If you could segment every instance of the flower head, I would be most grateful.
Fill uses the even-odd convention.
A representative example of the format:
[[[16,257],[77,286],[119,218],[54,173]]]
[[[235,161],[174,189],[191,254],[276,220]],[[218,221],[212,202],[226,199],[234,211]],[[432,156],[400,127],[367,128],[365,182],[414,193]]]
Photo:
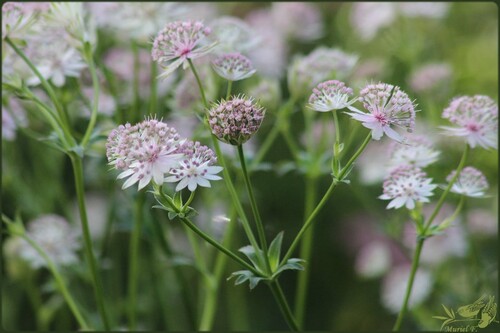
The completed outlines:
[[[211,187],[209,180],[220,180],[222,177],[215,175],[223,170],[221,166],[214,166],[217,160],[213,151],[207,147],[202,145],[198,142],[188,141],[181,145],[177,151],[177,153],[181,153],[184,157],[180,162],[169,171],[170,176],[166,177],[164,181],[167,182],[179,182],[176,187],[175,191],[180,191],[186,187],[191,191],[194,191],[198,185],[204,187]]]
[[[253,67],[251,61],[246,57],[239,53],[227,53],[229,54],[224,54],[218,57],[212,62],[212,66],[216,73],[220,76],[230,81],[237,81],[245,79],[253,75],[256,71]]]
[[[383,183],[383,195],[379,196],[380,199],[387,200],[391,200],[386,209],[397,208],[404,206],[409,209],[415,209],[415,202],[429,202],[428,197],[433,195],[432,191],[437,185],[431,184],[432,178],[426,178],[426,173],[416,166],[402,165],[393,170]]]
[[[248,23],[236,17],[228,16],[223,16],[211,21],[212,35],[208,38],[219,44],[214,50],[215,53],[226,53],[236,51],[245,53],[256,47],[261,41],[260,37]]]
[[[73,229],[69,223],[64,218],[57,215],[44,215],[30,222],[27,232],[27,236],[40,246],[51,260],[57,265],[67,265],[78,262],[78,258],[76,252],[80,247],[80,243],[78,239],[79,235],[76,229]],[[35,268],[47,266],[45,259],[30,245],[24,242],[20,252],[21,257],[27,261]]]
[[[498,121],[498,106],[489,96],[474,95],[476,96],[464,96],[453,99],[450,104],[443,112],[442,117],[446,119],[458,127],[442,127],[445,131],[445,135],[453,136],[464,137],[472,149],[478,145],[486,149],[491,148],[497,149]]]
[[[259,129],[265,114],[265,110],[254,102],[253,99],[245,96],[239,96],[231,98],[227,101],[223,100],[219,103],[214,105],[209,111],[209,122],[212,132],[221,141],[234,145],[240,145],[244,143]]]
[[[403,141],[403,137],[390,127],[394,125],[406,128],[408,132],[412,132],[415,124],[415,106],[406,93],[401,91],[399,87],[384,83],[370,84],[361,90],[359,99],[363,104],[364,108],[370,112],[365,113],[350,106],[350,114],[353,119],[361,121],[364,126],[372,130],[372,139],[379,140],[385,134],[395,141]]]
[[[432,63],[420,67],[415,71],[414,71],[409,79],[409,83],[413,91],[418,92],[428,92],[432,91],[436,88],[446,85],[451,78],[452,74],[452,69],[450,65],[446,63]]]
[[[32,8],[27,4],[15,2],[7,2],[2,5],[2,40],[7,37],[12,38],[25,38],[27,34],[36,20],[39,13],[39,11]]]
[[[316,88],[314,88],[309,100],[309,107],[316,111],[325,112],[342,109],[347,107],[354,103],[356,99],[348,100],[353,94],[353,90],[345,85],[345,83],[337,80],[330,80],[318,84]]]
[[[123,185],[124,189],[139,181],[139,190],[145,187],[152,180],[157,184],[163,184],[164,176],[183,156],[175,151],[180,147],[179,136],[176,130],[164,123],[155,119],[149,119],[133,126],[129,124],[121,125],[110,133],[106,144],[108,161],[117,169],[124,170],[118,177],[119,179],[129,177]]]
[[[464,168],[460,173],[454,184],[452,186],[451,191],[456,193],[471,197],[480,197],[484,196],[486,190],[488,189],[489,185],[486,178],[482,173],[482,172],[473,167],[469,166]],[[447,177],[446,179],[449,183],[456,174],[456,171],[452,171]]]
[[[402,164],[413,165],[419,167],[425,167],[437,161],[439,156],[440,152],[434,149],[432,143],[428,138],[418,135],[420,136],[414,136],[409,139],[405,143],[391,142],[390,151],[390,164],[397,166]]]
[[[320,11],[312,4],[304,2],[276,2],[272,4],[271,11],[272,17],[277,27],[285,36],[303,41],[310,41],[315,40],[322,36],[324,31],[323,22]]]
[[[159,77],[166,77],[172,73],[177,68],[182,65],[186,68],[188,64],[188,60],[200,57],[208,53],[216,44],[216,42],[208,45],[202,45],[206,37],[211,33],[210,29],[204,26],[202,22],[185,21],[183,22],[178,21],[167,24],[159,33],[153,41],[152,56],[153,60],[163,65],[164,71]],[[170,62],[167,66],[164,64]]]

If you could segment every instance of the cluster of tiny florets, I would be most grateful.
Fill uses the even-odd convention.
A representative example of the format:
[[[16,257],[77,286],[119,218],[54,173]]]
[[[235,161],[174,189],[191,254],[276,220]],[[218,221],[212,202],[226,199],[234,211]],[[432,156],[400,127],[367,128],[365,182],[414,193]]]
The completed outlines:
[[[403,144],[396,142],[392,142],[389,148],[390,164],[393,165],[401,165],[403,164],[414,165],[418,167],[425,167],[437,161],[440,154],[440,152],[434,148],[434,146],[430,140],[426,137],[419,135],[417,136],[413,136]]]
[[[497,148],[498,122],[498,106],[489,96],[474,95],[476,96],[464,96],[453,99],[450,104],[443,112],[442,117],[446,119],[458,127],[442,127],[446,130],[445,134],[453,136],[464,137],[472,148],[478,145],[484,148]]]
[[[383,184],[383,194],[378,198],[386,200],[393,200],[388,204],[387,208],[399,208],[405,205],[409,209],[415,209],[415,202],[429,202],[428,197],[432,195],[432,190],[437,186],[432,184],[431,183],[432,179],[426,177],[426,173],[417,167],[408,165],[401,165],[392,171]]]
[[[259,128],[263,120],[265,114],[265,110],[254,102],[253,100],[244,96],[238,96],[226,101],[223,100],[219,103],[213,106],[209,111],[209,123],[213,134],[221,141],[234,145],[240,145],[247,141]]]
[[[378,140],[385,134],[397,141],[403,141],[403,137],[390,127],[394,125],[404,128],[409,132],[413,131],[415,124],[415,117],[416,113],[414,104],[405,92],[401,91],[399,87],[384,83],[370,84],[361,90],[359,99],[363,104],[364,108],[370,113],[365,113],[354,109],[352,113],[349,113],[353,118],[362,122],[365,127],[372,129],[372,135],[373,139]]]
[[[353,95],[353,90],[345,85],[345,83],[337,80],[330,80],[318,84],[313,90],[313,92],[309,98],[309,107],[317,111],[324,112],[342,109],[349,106],[355,102],[355,99],[349,101],[349,97]]]
[[[212,66],[216,73],[222,77],[228,80],[232,81],[236,81],[245,79],[253,75],[256,71],[253,67],[251,61],[246,57],[239,53],[229,53],[227,54],[223,54],[218,57],[212,62]]]
[[[460,173],[456,181],[452,186],[451,190],[452,192],[472,197],[480,197],[484,195],[489,186],[486,178],[481,171],[473,167],[469,166],[464,168]],[[452,171],[446,179],[449,183],[455,176],[457,171]]]

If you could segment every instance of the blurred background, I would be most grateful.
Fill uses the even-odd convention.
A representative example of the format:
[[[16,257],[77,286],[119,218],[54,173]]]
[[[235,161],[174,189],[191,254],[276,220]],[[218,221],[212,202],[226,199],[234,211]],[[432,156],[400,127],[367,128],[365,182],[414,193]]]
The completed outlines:
[[[340,51],[336,64],[345,62],[347,69],[335,68],[336,76],[358,91],[368,83],[381,81],[400,86],[418,105],[417,130],[431,137],[441,152],[439,161],[425,170],[440,185],[459,162],[463,145],[440,135],[437,126],[448,125],[440,115],[454,96],[484,94],[498,101],[498,7],[492,3],[344,3],[340,2],[276,3],[192,3],[161,7],[159,3],[123,3],[123,13],[96,3],[84,4],[97,26],[97,45],[95,56],[102,88],[98,126],[102,133],[85,159],[85,178],[90,222],[108,301],[116,329],[125,328],[129,235],[132,228],[134,203],[139,195],[134,187],[124,191],[107,164],[104,143],[109,130],[126,121],[134,123],[153,112],[176,128],[182,135],[210,143],[195,117],[201,108],[193,77],[181,69],[170,79],[154,83],[159,70],[150,62],[151,39],[177,9],[181,18],[202,19],[206,25],[234,37],[231,45],[240,45],[259,71],[251,79],[235,83],[233,92],[254,95],[267,109],[266,119],[256,136],[246,146],[250,161],[276,123],[276,111],[295,94],[296,104],[287,122],[301,151],[312,153],[304,136],[311,135],[318,140],[314,146],[324,158],[318,168],[316,202],[322,197],[330,182],[328,159],[333,138],[330,116],[318,113],[312,116],[316,126],[313,133],[304,134],[304,106],[310,87],[293,94],[299,76],[306,76],[333,61],[326,58],[311,59],[310,55],[321,47]],[[405,211],[385,210],[387,202],[379,200],[389,142],[385,139],[371,143],[351,173],[351,185],[340,185],[315,222],[311,260],[305,265],[310,274],[305,319],[305,330],[391,330],[404,295],[415,232]],[[498,295],[498,151],[474,149],[467,163],[483,171],[490,185],[487,198],[469,199],[450,232],[427,241],[414,291],[415,299],[405,323],[405,329],[438,330],[442,322],[431,317],[443,315],[442,303],[454,309],[473,302],[483,294]],[[18,213],[26,224],[45,214],[59,214],[78,227],[79,221],[70,161],[62,153],[33,138],[32,132],[46,132],[46,126],[27,109],[34,107],[2,92],[2,213],[13,218]],[[154,205],[152,195],[144,194],[138,309],[138,329],[193,330],[192,319],[200,313],[200,274],[193,267],[192,253],[180,224],[169,221],[161,211],[149,208]],[[9,330],[74,330],[75,322],[46,270],[34,269],[20,259],[8,235],[2,234],[2,328]],[[284,247],[288,247],[304,220],[306,177],[303,166],[294,161],[285,139],[280,134],[251,176],[269,241],[284,230]],[[237,286],[223,279],[239,268],[228,261],[220,286],[214,330],[283,330],[288,329],[268,289],[260,286],[250,292],[247,284]],[[216,200],[226,196],[224,182],[216,182],[211,190],[201,190],[192,206],[200,212],[195,222],[220,240],[230,213],[229,201]],[[57,91],[69,112],[76,129],[85,130],[91,82],[85,69],[78,78],[70,78]],[[63,269],[73,293],[89,317],[98,320],[84,265],[74,265]],[[220,100],[226,86],[200,58],[200,72],[210,100]],[[351,139],[347,154],[352,154],[367,132],[345,116],[341,116],[342,134]],[[286,295],[293,306],[298,273],[286,272],[280,277]],[[449,195],[441,219],[453,212],[459,196]],[[221,144],[234,165],[235,175],[239,163],[233,147]],[[246,245],[240,226],[231,249]],[[180,285],[173,270],[182,272],[186,282]],[[214,251],[206,246],[207,261],[213,263]],[[241,196],[249,213],[250,208],[242,187]],[[151,86],[159,92],[152,102]],[[158,231],[167,244],[158,243]]]

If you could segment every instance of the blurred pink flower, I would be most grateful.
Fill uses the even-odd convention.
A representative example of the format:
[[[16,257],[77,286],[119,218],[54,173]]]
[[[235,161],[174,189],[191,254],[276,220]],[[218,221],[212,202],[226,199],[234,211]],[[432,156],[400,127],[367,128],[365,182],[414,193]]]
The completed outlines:
[[[409,83],[411,88],[416,92],[429,92],[434,90],[434,89],[448,85],[452,75],[452,69],[450,65],[445,63],[432,63],[420,67],[415,70],[411,75],[409,79]]]
[[[324,32],[323,19],[321,14],[317,7],[317,3],[297,2],[273,2],[271,9],[271,15],[276,26],[285,37],[302,41],[312,41],[322,37]]]

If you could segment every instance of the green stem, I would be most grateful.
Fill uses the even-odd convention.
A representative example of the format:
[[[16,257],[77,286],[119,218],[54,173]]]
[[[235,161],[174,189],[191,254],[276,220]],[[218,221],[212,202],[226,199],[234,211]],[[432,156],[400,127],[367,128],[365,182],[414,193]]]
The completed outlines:
[[[225,269],[227,261],[227,257],[223,253],[219,252],[216,258],[213,276],[213,284],[212,288],[206,290],[205,301],[203,307],[199,329],[201,331],[209,331],[213,329],[213,323],[218,303],[217,298],[219,287],[219,282],[221,279]],[[226,230],[222,244],[225,248],[230,248],[237,222],[235,212],[230,214],[231,217]]]
[[[262,274],[255,270],[255,268],[247,263],[236,255],[231,251],[224,246],[220,244],[215,240],[196,226],[196,225],[187,218],[183,217],[185,218],[180,218],[181,221],[202,238],[210,244],[220,251],[224,253],[233,260],[238,263],[258,276]]]
[[[136,316],[137,294],[137,284],[139,268],[139,250],[141,230],[142,228],[143,216],[142,211],[145,198],[143,193],[138,193],[138,198],[135,200],[133,226],[129,248],[129,254],[130,262],[128,274],[128,322],[129,330],[133,331],[136,327]]]
[[[258,209],[249,176],[248,175],[244,153],[242,145],[238,145],[237,148],[244,179],[251,205],[252,210],[256,224],[261,247],[262,247],[264,253],[263,254],[268,273],[271,273],[271,267],[269,262],[268,253],[268,248],[263,225]]]
[[[338,117],[337,112],[335,109],[334,111],[332,111],[334,123],[335,135],[335,143],[339,144],[340,142],[340,129]]]
[[[68,141],[70,145],[74,145],[75,143],[74,139],[69,129],[69,121],[66,114],[50,84],[45,79],[34,65],[20,49],[11,41],[9,37],[6,37],[5,40],[9,46],[11,46],[15,52],[19,55],[28,66],[38,78],[49,96],[57,111],[59,115],[61,123],[63,124],[62,128],[64,133],[65,133],[65,137]]]
[[[139,46],[134,40],[132,43],[133,59],[134,59],[133,68],[133,106],[132,119],[135,121],[139,121],[141,117],[140,116],[140,101],[139,86],[140,64],[140,51]]]
[[[310,269],[298,272],[298,279],[296,292],[294,313],[299,327],[302,329],[304,324],[305,309],[307,298],[308,285]],[[317,178],[313,177],[306,177],[305,200],[305,217],[309,216],[312,212],[314,208],[314,203],[316,202],[317,182]],[[300,258],[305,260],[306,262],[310,262],[313,241],[314,229],[314,225],[305,233],[300,245]]]
[[[226,100],[228,100],[231,94],[232,87],[233,81],[229,80],[228,79],[227,89],[226,96]]]
[[[280,265],[283,265],[291,256],[293,252],[298,245],[302,237],[306,231],[312,223],[319,212],[326,203],[333,192],[339,181],[334,179],[331,184],[327,191],[321,200],[303,225],[286,254],[282,260]],[[364,150],[369,142],[371,138],[371,132],[369,132],[365,140],[355,153],[343,168],[339,175],[339,180],[342,180],[354,162]]]
[[[96,123],[97,117],[99,98],[99,83],[96,71],[95,64],[93,57],[91,44],[88,42],[84,42],[84,49],[85,57],[87,61],[91,75],[93,86],[93,98],[92,111],[89,123],[83,138],[81,142],[81,146],[85,148],[89,141],[91,135]]]
[[[407,310],[409,300],[416,272],[419,264],[419,260],[421,252],[425,238],[418,237],[417,244],[415,250],[410,274],[408,282],[402,307],[399,313],[395,324],[392,331],[399,331],[405,314]]]
[[[150,87],[150,95],[149,114],[154,116],[157,112],[157,99],[158,101],[157,92],[158,89],[157,84],[157,72],[158,70],[156,62],[152,61],[151,60],[150,73],[150,80],[151,78]]]
[[[89,330],[90,328],[83,317],[74,300],[67,288],[65,282],[63,278],[60,274],[56,266],[53,262],[47,255],[43,249],[35,242],[32,239],[25,235],[21,237],[28,242],[44,259],[46,261],[48,268],[52,274],[55,280],[57,286],[71,310],[82,330]]]
[[[445,190],[442,194],[432,213],[427,221],[424,226],[424,234],[428,229],[431,225],[435,218],[439,212],[445,200],[453,185],[458,178],[462,170],[465,165],[468,154],[469,148],[468,144],[466,144],[465,148],[458,166],[456,170],[455,174],[449,182]]]
[[[199,76],[193,64],[191,59],[188,59],[188,62],[191,69],[196,79],[202,99],[203,105],[208,109],[209,107],[201,81]]]
[[[100,315],[105,329],[110,331],[110,327],[104,303],[103,294],[103,290],[100,278],[99,278],[96,260],[93,251],[86,209],[84,188],[83,171],[82,159],[75,153],[70,153],[70,157],[72,164],[75,180],[75,184],[78,203],[81,221],[81,224],[84,241],[85,253],[88,265],[91,273],[94,293]]]
[[[186,203],[183,205],[181,210],[183,211],[190,205],[193,200],[195,196],[195,191],[192,191]]]
[[[289,327],[293,331],[298,331],[300,330],[294,318],[291,310],[287,302],[283,292],[277,280],[269,284],[271,290]]]
[[[295,161],[299,160],[300,153],[300,149],[296,142],[294,140],[289,130],[289,126],[288,125],[281,129],[281,130],[283,137],[289,148]]]

